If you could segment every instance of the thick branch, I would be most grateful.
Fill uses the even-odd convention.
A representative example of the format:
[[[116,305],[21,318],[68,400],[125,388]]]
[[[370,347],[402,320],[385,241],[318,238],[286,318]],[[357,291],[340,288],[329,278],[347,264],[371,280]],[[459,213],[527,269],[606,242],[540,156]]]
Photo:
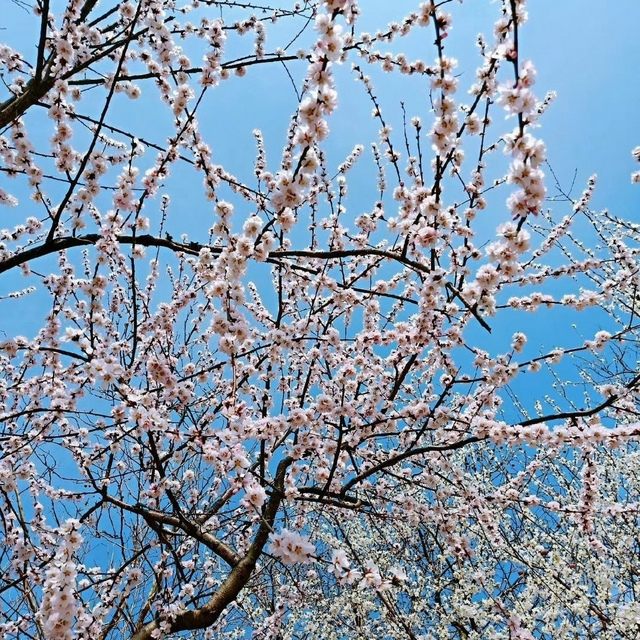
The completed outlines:
[[[94,245],[102,236],[96,233],[79,236],[72,236],[52,239],[41,244],[18,252],[0,263],[0,274],[24,264],[31,260],[50,255],[68,249],[81,246]],[[269,253],[271,259],[298,257],[305,257],[319,259],[336,259],[348,257],[375,255],[399,262],[419,271],[429,273],[428,267],[402,257],[399,253],[372,248],[362,249],[326,251],[310,250],[276,250]],[[116,240],[122,244],[133,244],[142,246],[167,248],[175,252],[179,252],[197,256],[202,248],[208,246],[197,242],[180,243],[175,241],[169,236],[162,238],[146,234],[138,236],[117,235]],[[210,248],[214,254],[220,252],[220,248]]]
[[[12,97],[0,104],[0,130],[9,125],[24,114],[27,110],[41,100],[51,89],[54,85],[56,79],[50,76],[46,76],[41,79],[34,78],[27,83],[26,88],[20,95]]]
[[[102,236],[98,234],[87,234],[82,236],[74,236],[55,238],[40,245],[21,251],[6,259],[0,263],[0,273],[4,272],[24,264],[31,260],[49,255],[72,248],[82,246],[95,245]],[[144,246],[165,247],[177,252],[185,252],[196,256],[203,245],[193,243],[186,244],[175,242],[169,237],[165,238],[160,238],[149,235],[133,236],[120,235],[115,237],[120,244],[134,244]]]
[[[149,509],[140,505],[133,506],[111,496],[105,495],[104,500],[122,509],[142,516],[145,520],[172,526],[183,531],[206,546],[217,555],[226,562],[229,566],[234,567],[240,562],[240,558],[229,546],[217,539],[214,535],[202,531],[201,527],[183,518],[182,519],[157,510]]]
[[[525,427],[557,420],[565,420],[590,417],[599,413],[605,409],[612,406],[619,399],[619,395],[612,395],[600,404],[589,409],[571,411],[548,415],[540,416],[519,422],[518,426]],[[640,385],[640,374],[637,375],[625,385],[626,389],[630,391],[633,390]]]
[[[473,443],[481,441],[481,439],[475,436],[474,436],[448,444],[427,446],[408,450],[376,465],[358,475],[347,482],[340,491],[340,495],[341,499],[346,499],[346,495],[349,490],[357,484],[383,470],[399,463],[407,459],[421,455],[428,452],[443,451],[452,451]]]
[[[204,605],[198,609],[189,610],[179,614],[174,618],[170,625],[169,633],[207,628],[215,623],[225,609],[238,595],[247,583],[266,544],[274,522],[284,494],[284,482],[286,471],[293,461],[291,457],[286,457],[279,463],[273,485],[273,491],[264,509],[262,522],[246,555],[232,570],[225,581],[212,598]],[[158,628],[158,621],[152,621],[145,625],[132,636],[130,640],[151,640],[153,632]]]

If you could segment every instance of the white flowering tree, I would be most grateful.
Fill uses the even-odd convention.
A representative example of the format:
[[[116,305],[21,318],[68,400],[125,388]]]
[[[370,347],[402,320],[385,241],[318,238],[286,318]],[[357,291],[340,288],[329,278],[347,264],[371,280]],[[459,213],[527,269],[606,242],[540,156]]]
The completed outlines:
[[[579,199],[557,198],[555,219],[545,204],[545,148],[534,127],[552,99],[535,95],[536,70],[518,43],[527,20],[524,0],[493,2],[494,32],[478,38],[476,75],[458,77],[448,38],[454,18],[464,19],[465,3],[419,2],[371,35],[360,26],[372,4],[350,0],[307,1],[276,8],[228,0],[38,1],[16,4],[13,14],[23,20],[21,47],[1,45],[0,170],[3,229],[0,233],[0,637],[7,638],[148,640],[188,632],[192,637],[631,638],[637,634],[638,451],[638,226],[589,209],[594,179]],[[245,148],[251,117],[235,132],[233,114],[269,98],[289,104],[274,160],[271,139],[254,129],[255,152]],[[386,100],[384,72],[406,77],[421,106],[416,113]],[[434,61],[414,60],[396,49],[400,36],[432,41]],[[339,110],[358,91],[378,130],[371,139],[368,122]],[[556,327],[552,346],[542,344],[539,325]]]
[[[333,550],[329,577],[324,570],[300,571],[293,576],[278,574],[271,576],[258,607],[248,607],[250,626],[259,630],[255,638],[403,638],[437,640],[441,638],[470,639],[630,639],[638,637],[640,608],[637,595],[640,554],[637,533],[637,512],[640,483],[638,448],[611,451],[593,446],[588,455],[590,470],[573,448],[563,450],[555,457],[500,449],[471,448],[440,460],[437,487],[419,482],[414,490],[389,490],[390,511],[365,518],[326,518],[316,531],[316,539]],[[583,482],[598,496],[598,509],[591,512],[585,535]],[[478,476],[484,474],[484,489],[478,490]],[[503,472],[514,464],[520,472]]]

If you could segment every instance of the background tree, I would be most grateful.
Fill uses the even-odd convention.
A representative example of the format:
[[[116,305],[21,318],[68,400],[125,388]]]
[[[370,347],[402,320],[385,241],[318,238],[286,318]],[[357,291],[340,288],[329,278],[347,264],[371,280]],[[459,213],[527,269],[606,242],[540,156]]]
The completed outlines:
[[[417,485],[415,491],[390,492],[391,510],[365,518],[325,518],[316,535],[328,548],[336,549],[333,573],[301,571],[295,576],[275,574],[265,589],[265,598],[250,608],[250,627],[260,629],[256,637],[327,638],[515,638],[635,638],[638,634],[638,550],[637,530],[638,486],[637,448],[612,451],[593,446],[587,462],[571,447],[554,457],[522,451],[468,447],[439,467],[437,488]],[[579,478],[598,494],[598,505],[586,525],[583,519],[585,494]],[[485,472],[484,494],[477,491],[479,468]],[[273,601],[266,600],[266,592],[279,594]]]
[[[31,6],[39,23],[35,47],[0,48],[6,98],[0,106],[1,203],[14,207],[17,224],[1,232],[0,259],[4,314],[0,359],[1,630],[3,637],[151,639],[198,629],[205,637],[277,636],[513,637],[629,637],[637,618],[633,556],[620,558],[637,517],[637,322],[638,227],[589,209],[594,179],[557,222],[545,208],[545,147],[533,129],[550,102],[533,94],[537,73],[518,45],[527,17],[523,0],[497,3],[493,35],[478,38],[479,67],[463,92],[447,47],[453,19],[448,2],[425,2],[373,35],[358,30],[366,8],[351,0],[323,0],[274,9],[233,2],[68,2],[63,10],[43,0]],[[236,171],[215,161],[217,136],[231,125],[215,110],[246,73],[286,82],[269,90],[292,105],[280,161],[268,160],[269,142],[255,130],[256,159]],[[336,161],[329,130],[340,99],[351,100],[354,77],[370,106],[378,129],[368,168],[360,143]],[[393,131],[372,77],[380,69],[409,77],[430,101]],[[395,50],[398,37],[425,37],[434,42],[435,62],[413,61]],[[526,338],[539,324],[577,327],[546,351]],[[367,204],[349,195],[349,187],[370,185]],[[497,232],[487,217],[489,206],[500,211]],[[573,564],[579,569],[583,588],[569,580]],[[238,132],[239,160],[248,155]],[[250,107],[239,98],[230,111]]]

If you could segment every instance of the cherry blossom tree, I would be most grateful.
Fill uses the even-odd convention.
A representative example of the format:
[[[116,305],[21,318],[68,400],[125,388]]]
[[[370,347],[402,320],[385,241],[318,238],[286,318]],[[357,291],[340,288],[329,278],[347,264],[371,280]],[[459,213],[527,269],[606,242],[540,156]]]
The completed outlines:
[[[257,606],[250,608],[250,625],[260,630],[256,637],[317,638],[419,638],[423,639],[538,638],[636,638],[639,630],[637,509],[640,488],[636,446],[613,451],[592,446],[586,468],[584,457],[571,447],[552,457],[533,451],[465,449],[438,464],[437,484],[417,486],[411,491],[390,489],[391,510],[368,518],[325,518],[315,536],[333,550],[329,576],[324,572],[298,571],[296,576],[274,574]],[[590,518],[587,536],[583,528],[584,482],[600,501]],[[485,474],[484,494],[478,490],[478,468]],[[266,592],[279,594],[276,598],[266,598]],[[501,471],[515,467],[517,472]]]
[[[8,227],[0,232],[0,523],[0,636],[148,640],[188,632],[195,637],[632,638],[638,633],[636,527],[638,512],[638,225],[589,208],[595,177],[575,199],[546,176],[546,148],[536,128],[554,96],[536,96],[536,69],[519,43],[528,18],[524,0],[493,2],[494,30],[478,38],[476,76],[458,76],[448,38],[466,3],[416,1],[395,21],[370,34],[361,27],[369,4],[352,0],[308,0],[276,8],[229,0],[25,2],[34,41],[0,47],[4,100],[0,105],[0,197]],[[240,170],[218,161],[228,150],[215,147],[233,123],[218,114],[226,96],[264,75],[281,85],[250,100],[287,99],[290,107],[274,161],[271,140],[247,121],[256,151],[239,146]],[[341,156],[340,103],[358,93],[375,123],[351,119],[347,128],[356,140]],[[419,112],[384,97],[387,78],[403,77],[421,97]],[[404,39],[427,37],[435,61],[413,60],[398,50]],[[555,333],[553,346],[540,344],[540,325],[575,328]],[[547,192],[557,190],[550,212]]]

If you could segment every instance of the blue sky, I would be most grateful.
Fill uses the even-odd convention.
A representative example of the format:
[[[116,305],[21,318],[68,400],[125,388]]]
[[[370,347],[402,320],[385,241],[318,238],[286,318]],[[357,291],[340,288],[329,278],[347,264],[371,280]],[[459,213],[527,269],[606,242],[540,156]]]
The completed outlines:
[[[538,71],[537,95],[541,99],[546,91],[555,90],[558,97],[541,121],[542,128],[534,132],[546,141],[549,162],[566,190],[577,175],[573,195],[577,198],[592,173],[600,176],[593,203],[594,208],[608,207],[613,214],[639,222],[640,185],[630,185],[630,173],[636,169],[630,151],[640,143],[638,63],[640,59],[640,40],[637,35],[640,18],[640,4],[626,0],[610,0],[605,4],[595,0],[530,0],[530,21],[521,30],[521,57],[533,59]],[[277,171],[288,122],[298,103],[283,66],[275,64],[250,69],[246,78],[232,78],[210,94],[199,115],[202,129],[212,146],[214,160],[243,179],[251,180],[255,151],[252,129],[259,128],[264,133],[271,171]],[[341,104],[329,123],[333,133],[325,149],[334,168],[358,142],[366,145],[362,161],[349,180],[349,207],[352,218],[370,209],[377,198],[374,169],[368,146],[377,136],[378,124],[370,118],[371,106],[347,65],[337,71]],[[474,45],[476,34],[483,30],[488,36],[500,6],[487,0],[469,0],[449,5],[454,15],[454,27],[446,42],[447,52],[460,59],[460,97],[471,83],[478,60]],[[168,229],[178,238],[184,231],[194,240],[205,241],[214,216],[202,196],[201,175],[176,167],[167,189],[173,199]],[[581,329],[572,328],[575,314],[568,309],[520,318],[530,337],[527,358],[561,343],[573,347],[598,329],[605,316],[596,312],[581,318]],[[428,79],[373,73],[386,117],[395,130],[394,144],[402,146],[400,100],[406,103],[408,119],[419,114],[427,131],[431,122],[428,98]],[[146,93],[138,104],[118,95],[107,121],[162,144],[170,129],[170,111],[154,102],[155,89],[143,87]],[[0,300],[0,334],[33,336],[40,327],[51,300],[36,294],[20,300]],[[21,51],[33,51],[38,22],[8,0],[0,0],[0,39]],[[357,29],[374,31],[390,20],[401,20],[419,1],[360,0],[365,14]],[[390,46],[391,51],[404,51],[410,59],[423,58],[429,63],[435,58],[431,28]],[[481,329],[470,332],[475,344],[499,351],[517,327],[512,327],[507,320],[492,322],[494,333],[490,336]],[[485,212],[487,237],[501,223],[510,219],[504,202],[509,189],[500,189]],[[0,210],[0,226],[11,228],[41,210],[18,191],[23,203],[17,208]],[[36,116],[28,115],[28,123],[36,141],[45,146],[52,126],[41,109]],[[523,392],[519,399],[530,408],[540,394],[525,373],[514,388]],[[0,275],[0,296],[25,285],[18,273]],[[104,92],[100,89],[88,93],[80,106],[98,109]],[[288,66],[298,85],[307,63],[298,61]],[[147,205],[153,231],[157,231],[158,202]],[[571,209],[566,203],[552,203],[559,218]],[[18,184],[0,173],[0,185],[10,190]],[[31,266],[43,271],[56,260],[49,258]],[[267,50],[279,44],[277,32],[268,38]],[[500,121],[496,128],[507,132],[514,124]],[[252,35],[237,50],[250,51]],[[240,216],[245,218],[238,198],[227,194],[237,205]],[[497,107],[492,114],[497,123],[504,115]],[[501,154],[491,159],[506,166],[507,161]],[[534,379],[537,386],[550,379],[542,375]],[[156,154],[152,152],[142,165],[142,172]],[[552,178],[548,180],[549,196],[554,194]]]
[[[523,31],[525,51],[531,45],[531,57],[538,66],[540,87],[557,90],[557,99],[543,120],[543,136],[547,144],[549,161],[563,182],[570,182],[574,170],[578,171],[577,189],[581,191],[590,173],[598,173],[598,185],[593,203],[594,208],[608,208],[620,216],[640,221],[640,191],[630,183],[630,174],[635,168],[630,152],[640,141],[640,122],[638,118],[640,87],[635,79],[640,55],[640,41],[637,37],[637,26],[640,22],[640,4],[623,0],[610,0],[606,3],[578,0],[538,0],[530,3],[530,22]]]
[[[535,131],[547,144],[549,161],[564,188],[568,190],[576,173],[573,195],[579,195],[591,173],[599,176],[593,208],[608,208],[616,215],[638,221],[639,188],[630,184],[630,174],[635,168],[630,152],[640,141],[640,125],[637,117],[640,89],[634,74],[640,55],[640,40],[636,37],[640,16],[640,4],[623,0],[610,0],[605,9],[596,0],[532,0],[528,4],[530,20],[520,31],[521,56],[533,60],[538,70],[537,94],[540,99],[548,89],[557,91],[557,99],[541,120],[542,128]],[[277,171],[288,120],[298,104],[283,66],[272,64],[250,69],[245,78],[232,78],[210,94],[200,114],[201,127],[213,149],[213,159],[241,177],[251,180],[255,147],[251,130],[259,127],[264,133],[271,171]],[[353,216],[369,210],[376,199],[375,172],[367,145],[377,137],[378,124],[370,118],[371,105],[346,64],[336,71],[341,98],[338,110],[329,122],[333,132],[325,151],[336,167],[357,142],[366,145],[363,157],[350,182],[349,206]],[[450,2],[454,27],[445,43],[449,54],[460,59],[460,100],[471,83],[478,60],[474,45],[476,34],[482,30],[488,37],[500,4],[486,0],[468,0],[462,4]],[[417,114],[422,117],[426,131],[430,125],[428,79],[372,72],[388,122],[394,127],[396,146],[402,142],[400,100],[406,103],[408,119]],[[173,197],[170,231],[176,236],[187,232],[192,239],[203,241],[213,217],[202,196],[201,176],[177,168],[167,190]],[[129,128],[161,144],[169,130],[169,110],[154,103],[155,88],[143,85],[145,94],[138,104],[118,95],[107,122]],[[22,51],[33,51],[38,23],[15,4],[4,0],[1,40]],[[412,1],[362,0],[363,15],[357,29],[374,31],[392,20],[399,20],[418,4]],[[32,332],[36,331],[41,312],[37,296],[19,301],[0,301],[0,330],[27,332],[32,322],[24,323],[25,313],[33,316]],[[388,50],[405,52],[409,59],[422,58],[431,63],[435,55],[430,27],[391,44]],[[487,215],[487,234],[510,217],[504,203],[507,192],[499,189]],[[2,226],[11,227],[23,221],[26,208],[37,209],[24,197],[22,207],[2,210]],[[36,139],[50,136],[50,124],[41,111],[39,120],[28,122]],[[283,44],[284,20],[271,33],[268,29],[267,49]],[[100,105],[102,89],[86,93],[81,106]],[[307,63],[295,62],[288,66],[298,86]],[[23,283],[5,275],[0,284],[0,295]],[[252,35],[247,35],[240,45],[230,44],[231,50],[242,54],[251,48]],[[553,205],[559,218],[570,209],[562,203]],[[0,174],[0,182],[10,189],[17,183]],[[197,64],[200,52],[186,50]],[[510,130],[512,122],[497,125],[496,129]],[[550,175],[547,184],[549,195],[555,195]],[[503,116],[497,107],[492,114],[496,122]],[[157,208],[149,207],[149,216],[157,218]],[[310,38],[309,30],[300,39],[301,45]],[[494,162],[506,163],[505,157],[493,157]],[[542,322],[541,341],[547,332]]]
[[[640,124],[637,114],[640,92],[634,71],[640,58],[640,40],[636,37],[640,16],[640,4],[626,0],[608,0],[605,8],[597,0],[531,0],[528,4],[530,19],[520,32],[522,56],[533,60],[538,70],[537,94],[541,97],[547,89],[557,91],[557,99],[542,120],[542,129],[536,133],[546,141],[549,161],[565,187],[570,184],[577,170],[576,191],[581,191],[589,175],[596,173],[600,176],[593,206],[606,207],[618,214],[632,212],[640,198],[628,179],[634,165],[629,151],[640,142]],[[215,157],[233,170],[250,169],[253,158],[252,128],[262,128],[274,164],[278,161],[285,128],[296,102],[292,91],[282,82],[285,72],[279,65],[266,65],[249,71],[245,79],[233,79],[214,92],[211,129]],[[488,34],[500,5],[488,0],[470,0],[448,4],[454,16],[454,27],[446,44],[449,54],[460,58],[461,88],[470,84],[476,61],[474,39],[479,30]],[[369,115],[370,107],[355,84],[342,83],[340,106],[331,123],[335,138],[328,149],[336,148],[336,158],[352,145],[343,134],[348,131],[354,141],[368,143],[377,127],[369,127],[358,117],[358,128],[353,127],[353,116]],[[421,115],[427,124],[429,119],[426,84],[415,79],[396,76],[384,79],[381,97],[390,110],[387,118],[398,128],[399,100],[406,101],[408,115]],[[3,0],[3,17],[0,21],[0,40],[22,51],[33,50],[37,32],[35,19],[9,0]],[[399,20],[418,3],[411,1],[364,0],[358,30],[374,30],[390,20]],[[167,123],[168,111],[159,107],[152,120],[147,109],[138,110],[124,98],[117,104],[111,122],[133,124],[152,135],[158,131],[157,119]],[[418,36],[399,40],[391,45],[391,51],[405,51],[410,59],[421,57],[430,62],[434,56],[431,30],[418,30]],[[304,63],[295,63],[289,66],[296,79],[304,70]],[[268,32],[267,49],[282,42]],[[17,210],[4,219],[21,218]],[[284,19],[275,33],[286,29]],[[89,102],[94,96],[87,94],[82,104]],[[248,49],[251,39],[249,34],[244,41]],[[343,68],[345,80],[352,74]]]

